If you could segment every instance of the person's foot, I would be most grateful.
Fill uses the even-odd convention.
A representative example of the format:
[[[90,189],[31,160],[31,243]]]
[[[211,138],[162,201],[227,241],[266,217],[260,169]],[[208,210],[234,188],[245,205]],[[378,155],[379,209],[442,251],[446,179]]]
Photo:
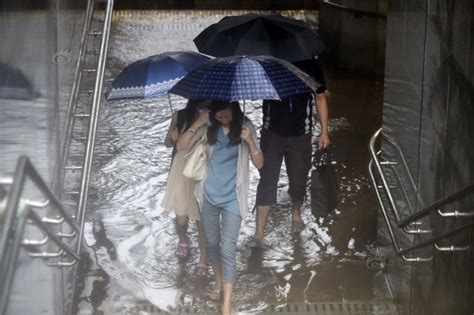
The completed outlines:
[[[298,220],[292,219],[291,228],[291,232],[294,233],[299,233],[304,230],[305,226],[304,221],[300,219]]]
[[[204,277],[208,276],[208,266],[205,264],[201,263],[197,263],[195,266],[194,271],[195,275],[199,277]]]
[[[215,301],[219,301],[222,297],[222,289],[215,287],[214,289],[207,293],[207,296],[210,300]]]
[[[261,241],[258,237],[254,236],[249,242],[249,246],[252,248],[264,249],[265,247],[265,246],[262,240]]]
[[[226,304],[222,305],[222,315],[230,315],[232,314],[232,310],[230,305],[224,305]]]
[[[190,246],[188,241],[182,241],[178,243],[176,254],[180,259],[185,259],[188,257],[190,249]]]

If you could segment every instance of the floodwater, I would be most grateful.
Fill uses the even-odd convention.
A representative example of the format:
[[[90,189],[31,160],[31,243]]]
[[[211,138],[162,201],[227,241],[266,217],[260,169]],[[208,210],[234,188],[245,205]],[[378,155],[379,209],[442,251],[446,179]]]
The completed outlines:
[[[199,257],[194,223],[189,226],[192,243],[191,257],[185,262],[179,262],[175,254],[177,239],[174,224],[174,216],[160,207],[170,166],[171,150],[164,146],[163,141],[170,121],[171,113],[167,98],[163,96],[156,99],[106,102],[102,103],[85,231],[86,242],[82,275],[75,305],[75,314],[139,314],[138,306],[152,305],[158,309],[174,312],[183,307],[194,308],[217,305],[205,298],[205,291],[213,287],[212,277],[198,278],[193,273],[193,266]],[[309,200],[304,203],[302,216],[308,226],[299,236],[290,235],[290,201],[287,192],[288,181],[283,167],[279,185],[278,203],[271,212],[267,226],[266,241],[269,248],[262,252],[249,248],[248,243],[255,230],[255,215],[251,214],[245,219],[240,232],[237,257],[237,276],[233,303],[235,311],[258,313],[270,304],[282,305],[292,302],[317,302],[361,300],[369,301],[375,298],[372,282],[374,273],[365,266],[370,247],[375,238],[376,218],[376,201],[370,189],[366,168],[369,160],[367,148],[370,135],[381,125],[382,83],[372,78],[326,68],[327,85],[329,89],[331,148],[338,174],[340,192],[338,209],[327,218],[315,220],[311,214]],[[182,50],[195,50],[192,40],[200,31],[230,12],[190,12],[149,11],[145,12],[122,12],[114,15],[106,77],[111,80],[130,62],[165,51]],[[246,103],[247,116],[259,127],[261,123],[260,102]],[[252,168],[249,202],[254,205],[258,172]],[[183,108],[185,100],[172,96],[173,109]],[[143,308],[140,314],[148,314]]]

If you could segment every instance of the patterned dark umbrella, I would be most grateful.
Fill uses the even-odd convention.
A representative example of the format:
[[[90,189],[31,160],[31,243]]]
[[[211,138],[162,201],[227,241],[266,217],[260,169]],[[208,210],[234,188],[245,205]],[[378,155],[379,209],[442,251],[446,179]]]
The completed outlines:
[[[212,99],[228,101],[270,99],[280,100],[297,94],[314,93],[319,85],[306,74],[288,62],[269,56],[233,56],[224,58],[216,58],[208,61],[190,72],[171,89],[169,93],[180,95],[188,99]]]
[[[277,14],[271,15],[262,15],[252,13],[238,16],[226,16],[217,23],[211,25],[201,32],[194,40],[196,46],[200,52],[213,56],[220,57],[236,55],[269,55],[293,62],[294,61],[310,59],[317,55],[324,49],[324,45],[319,36],[308,24],[302,21],[282,16]]]

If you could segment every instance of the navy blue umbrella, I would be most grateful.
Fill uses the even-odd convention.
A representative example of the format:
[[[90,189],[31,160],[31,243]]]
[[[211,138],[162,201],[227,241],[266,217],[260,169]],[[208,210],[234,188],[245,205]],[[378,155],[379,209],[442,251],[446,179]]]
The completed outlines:
[[[189,99],[210,99],[230,101],[269,99],[279,100],[296,94],[311,93],[315,92],[319,84],[306,74],[288,62],[271,56],[231,56],[233,57],[217,58],[208,61],[190,72],[168,92],[179,95]]]
[[[175,52],[167,52],[156,55],[134,62],[126,67],[117,77],[113,82],[112,86],[106,94],[107,100],[135,98],[148,98],[158,96],[165,93],[187,74],[187,73],[211,58],[196,52],[188,51],[177,51]]]

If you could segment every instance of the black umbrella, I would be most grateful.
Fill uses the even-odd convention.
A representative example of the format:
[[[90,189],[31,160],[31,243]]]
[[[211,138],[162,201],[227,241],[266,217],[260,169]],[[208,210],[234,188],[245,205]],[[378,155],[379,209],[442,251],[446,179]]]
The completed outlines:
[[[290,61],[294,61],[310,59],[317,55],[324,49],[324,45],[316,32],[312,30],[308,24],[302,21],[289,18],[277,14],[271,15],[262,15],[252,13],[238,16],[229,16],[225,17],[218,22],[209,26],[196,37],[194,41],[199,51],[206,54],[218,57],[237,55],[269,55]]]

